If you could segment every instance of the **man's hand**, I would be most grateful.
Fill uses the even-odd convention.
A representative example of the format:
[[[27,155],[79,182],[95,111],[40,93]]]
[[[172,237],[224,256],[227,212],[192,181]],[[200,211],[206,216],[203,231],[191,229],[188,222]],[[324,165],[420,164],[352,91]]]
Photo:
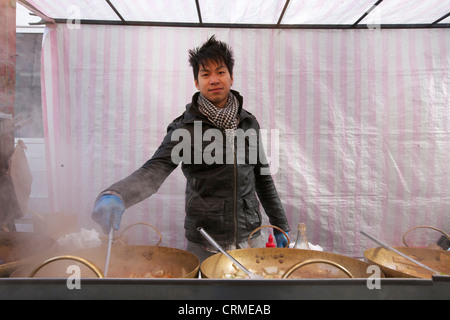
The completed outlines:
[[[92,219],[98,223],[102,227],[103,231],[107,234],[109,233],[111,227],[118,231],[122,217],[125,210],[124,202],[118,197],[114,195],[101,195],[97,201],[94,207],[94,211],[92,214]]]
[[[276,243],[278,248],[283,248],[287,246],[288,245],[288,241],[286,237],[283,233],[276,233],[275,235]]]

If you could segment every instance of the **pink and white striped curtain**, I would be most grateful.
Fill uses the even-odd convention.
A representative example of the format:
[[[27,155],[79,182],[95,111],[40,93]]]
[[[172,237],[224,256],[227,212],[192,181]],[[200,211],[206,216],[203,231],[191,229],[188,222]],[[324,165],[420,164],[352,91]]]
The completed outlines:
[[[307,223],[309,242],[323,246],[324,250],[361,258],[365,249],[377,245],[359,234],[361,229],[393,245],[400,245],[402,234],[411,227],[425,224],[450,231],[450,97],[450,34],[447,29],[363,30],[316,30],[220,29],[83,25],[79,30],[71,30],[62,24],[47,29],[43,45],[43,65],[42,72],[45,130],[51,199],[54,211],[78,214],[81,226],[93,227],[90,217],[96,195],[109,185],[131,173],[151,157],[165,134],[166,126],[183,111],[195,90],[192,72],[187,62],[189,49],[200,45],[213,34],[233,47],[236,60],[233,88],[243,95],[246,109],[255,114],[268,132],[267,152],[271,162],[273,175],[295,236],[298,222]],[[163,245],[184,248],[184,177],[178,168],[165,182],[158,193],[127,211],[121,225],[144,221],[154,224],[163,233]],[[424,245],[439,238],[440,234],[417,231],[408,238],[411,244]],[[139,240],[146,241],[150,237],[147,231],[139,231]]]

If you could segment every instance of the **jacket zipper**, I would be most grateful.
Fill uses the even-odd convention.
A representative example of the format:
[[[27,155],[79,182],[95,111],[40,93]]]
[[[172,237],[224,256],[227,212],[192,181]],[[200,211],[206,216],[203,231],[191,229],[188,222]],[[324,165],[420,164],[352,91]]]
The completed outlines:
[[[237,217],[238,194],[237,185],[238,181],[237,180],[237,159],[236,148],[237,147],[233,146],[234,168],[234,184],[233,209],[234,231],[234,244],[237,249],[238,242],[237,237],[238,224]],[[216,126],[212,123],[205,117],[205,118],[201,120],[204,123],[209,124],[215,127]],[[239,118],[238,123],[240,123],[249,116],[247,114],[245,117]],[[192,123],[199,120],[194,119],[189,121],[185,122],[185,124]],[[224,135],[226,140],[227,139],[225,131],[223,130]],[[189,199],[188,204],[192,198],[193,194],[192,194]],[[234,144],[234,138],[232,143]],[[203,113],[201,116],[204,117]]]

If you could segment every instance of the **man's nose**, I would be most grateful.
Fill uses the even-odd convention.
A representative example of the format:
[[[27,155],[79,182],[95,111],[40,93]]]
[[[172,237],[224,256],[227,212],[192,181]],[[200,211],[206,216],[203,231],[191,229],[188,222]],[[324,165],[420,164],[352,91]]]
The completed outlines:
[[[217,76],[215,75],[211,75],[210,78],[210,84],[213,84],[218,83],[219,80]]]

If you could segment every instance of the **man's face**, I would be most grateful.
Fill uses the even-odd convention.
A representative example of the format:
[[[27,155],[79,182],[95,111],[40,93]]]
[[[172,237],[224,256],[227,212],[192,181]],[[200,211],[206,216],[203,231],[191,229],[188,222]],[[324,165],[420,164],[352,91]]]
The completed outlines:
[[[233,78],[225,64],[221,62],[222,63],[217,64],[213,61],[210,61],[199,67],[198,80],[195,80],[195,85],[202,95],[217,107],[222,109],[226,104],[231,87],[233,83]]]

